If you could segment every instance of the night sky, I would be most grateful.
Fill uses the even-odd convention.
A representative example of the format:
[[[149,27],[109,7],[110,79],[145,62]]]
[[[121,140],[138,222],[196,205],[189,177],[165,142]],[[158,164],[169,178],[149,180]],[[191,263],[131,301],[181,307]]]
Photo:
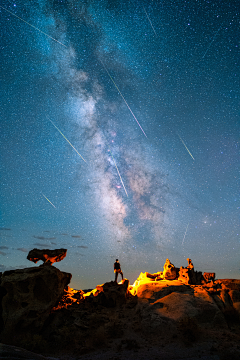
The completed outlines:
[[[197,271],[216,272],[216,278],[240,278],[239,205],[239,132],[240,128],[239,103],[239,38],[239,1],[211,0],[164,0],[160,1],[94,0],[88,1],[68,0],[2,0],[0,8],[1,56],[1,92],[0,96],[1,124],[1,222],[0,271],[35,266],[26,259],[28,251],[34,248],[68,248],[67,257],[56,265],[60,270],[73,273],[71,288],[86,289],[114,279],[113,264],[116,258],[120,260],[124,276],[132,283],[141,272],[161,272],[167,257],[176,267],[187,266],[186,258],[191,258]]]

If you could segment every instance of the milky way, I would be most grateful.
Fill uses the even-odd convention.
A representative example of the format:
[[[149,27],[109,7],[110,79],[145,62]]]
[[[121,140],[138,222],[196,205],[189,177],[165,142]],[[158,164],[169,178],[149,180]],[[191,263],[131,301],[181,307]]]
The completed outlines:
[[[79,289],[89,288],[113,279],[113,262],[119,257],[124,275],[133,282],[141,271],[160,272],[167,257],[177,266],[187,266],[186,258],[191,258],[197,270],[216,272],[218,278],[240,276],[239,211],[238,183],[239,171],[239,12],[237,1],[226,2],[201,0],[197,1],[109,1],[75,1],[40,0],[33,2],[3,1],[0,11],[1,31],[1,155],[1,234],[0,271],[31,266],[25,253],[33,248],[68,248],[67,257],[55,266],[73,274],[72,286]]]

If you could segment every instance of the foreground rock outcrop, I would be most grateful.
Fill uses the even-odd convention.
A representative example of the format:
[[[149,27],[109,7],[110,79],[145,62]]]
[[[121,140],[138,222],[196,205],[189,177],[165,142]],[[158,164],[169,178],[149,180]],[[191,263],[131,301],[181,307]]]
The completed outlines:
[[[52,309],[61,298],[66,287],[70,283],[71,277],[71,273],[64,273],[52,266],[45,266],[35,267],[10,271],[6,271],[1,278],[2,308],[2,321],[4,325],[2,333],[2,340],[7,339],[15,334],[16,337],[23,332],[27,330],[33,332],[40,331],[45,321],[48,317]]]
[[[203,277],[201,272],[195,271],[191,259],[188,259],[188,266],[184,268],[177,268],[167,259],[162,271],[153,274],[141,273],[133,285],[129,285],[129,280],[125,279],[118,283],[111,281],[98,286],[91,291],[73,290],[68,286],[71,279],[71,274],[62,272],[54,267],[47,264],[32,268],[5,272],[1,277],[0,296],[2,305],[0,342],[24,348],[41,354],[61,357],[70,353],[76,359],[88,352],[103,351],[103,358],[115,358],[113,354],[118,353],[117,359],[149,359],[153,357],[164,359],[203,358],[215,360],[240,359],[240,280],[234,279],[215,280],[215,274]],[[5,352],[15,353],[15,348],[5,348]],[[139,350],[141,357],[135,356]]]

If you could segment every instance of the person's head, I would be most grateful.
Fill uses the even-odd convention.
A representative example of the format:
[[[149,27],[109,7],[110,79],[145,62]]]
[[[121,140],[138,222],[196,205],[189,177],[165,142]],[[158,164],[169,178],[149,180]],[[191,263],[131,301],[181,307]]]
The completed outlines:
[[[116,259],[116,262],[118,262],[118,259]]]

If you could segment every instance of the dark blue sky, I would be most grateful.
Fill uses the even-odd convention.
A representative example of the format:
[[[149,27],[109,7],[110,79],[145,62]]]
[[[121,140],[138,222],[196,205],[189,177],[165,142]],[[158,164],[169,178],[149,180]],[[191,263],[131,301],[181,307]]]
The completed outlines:
[[[3,0],[0,7],[1,55],[1,235],[0,258],[1,270],[32,266],[26,258],[28,251],[34,247],[51,249],[63,247],[68,249],[67,257],[55,266],[73,274],[72,286],[79,289],[88,288],[113,279],[113,262],[118,256],[125,276],[133,282],[141,271],[160,272],[167,257],[178,267],[187,265],[186,257],[191,257],[197,271],[216,271],[217,278],[240,278],[239,209],[239,38],[239,2],[215,0],[175,1],[51,1],[47,0],[23,1]]]

